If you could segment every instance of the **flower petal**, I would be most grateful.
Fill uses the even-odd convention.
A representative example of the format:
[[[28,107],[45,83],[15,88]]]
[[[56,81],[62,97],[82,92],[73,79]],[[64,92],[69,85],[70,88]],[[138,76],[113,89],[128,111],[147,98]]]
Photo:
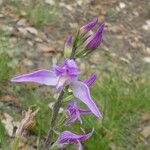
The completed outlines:
[[[67,126],[71,124],[76,121],[78,116],[75,114],[74,114],[69,118],[71,119],[69,119],[65,122],[65,126]]]
[[[55,74],[54,73],[54,72],[48,70],[42,69],[44,70],[39,70],[29,74],[26,74],[15,77],[11,79],[11,82],[32,82],[41,84],[54,86],[56,85],[58,81],[58,76],[57,78]]]
[[[78,141],[80,140],[77,141],[78,143],[77,142],[78,150],[82,150],[82,146],[80,142]]]
[[[87,24],[80,28],[81,34],[84,35],[91,30],[97,25],[98,21],[98,19],[94,19],[93,21]]]
[[[61,146],[61,147],[67,144],[78,144],[76,143],[81,142],[88,139],[89,138],[90,138],[93,133],[94,129],[92,129],[92,131],[90,133],[82,135],[78,135],[73,133],[69,131],[64,131],[61,133],[60,134],[56,142],[59,147]]]
[[[72,90],[75,97],[79,98],[79,99],[87,105],[92,112],[94,114],[98,117],[101,118],[99,117],[103,117],[102,116],[99,110],[96,105],[93,101],[90,95],[90,92],[88,87],[85,83],[78,81],[76,82],[75,82]]]
[[[91,114],[92,113],[91,110],[79,109],[79,112],[82,114]]]
[[[98,48],[99,44],[100,45],[102,41],[104,28],[105,28],[105,24],[102,24],[95,33],[96,34],[94,34],[87,39],[86,42],[86,46],[87,50],[93,50],[97,48]]]

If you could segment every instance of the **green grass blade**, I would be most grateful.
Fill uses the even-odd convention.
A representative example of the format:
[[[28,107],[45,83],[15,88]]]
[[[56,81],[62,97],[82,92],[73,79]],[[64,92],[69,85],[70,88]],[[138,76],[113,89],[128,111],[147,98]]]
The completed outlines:
[[[2,148],[2,150],[9,150],[7,139],[4,127],[2,123],[0,121],[0,141]]]

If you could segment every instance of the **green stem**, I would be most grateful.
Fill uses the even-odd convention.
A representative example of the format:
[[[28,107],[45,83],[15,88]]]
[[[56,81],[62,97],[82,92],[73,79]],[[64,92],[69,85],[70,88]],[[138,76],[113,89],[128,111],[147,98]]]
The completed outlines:
[[[12,146],[12,150],[18,150],[18,145],[20,140],[20,136],[16,136],[13,142]]]

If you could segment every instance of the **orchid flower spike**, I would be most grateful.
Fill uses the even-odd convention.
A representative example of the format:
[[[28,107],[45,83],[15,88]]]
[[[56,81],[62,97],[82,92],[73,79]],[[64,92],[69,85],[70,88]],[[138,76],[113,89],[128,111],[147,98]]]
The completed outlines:
[[[56,90],[62,90],[66,85],[70,85],[71,88],[74,96],[79,99],[84,103],[86,104],[93,114],[99,118],[103,117],[98,108],[92,99],[90,95],[90,91],[89,88],[86,83],[82,82],[78,80],[78,77],[80,73],[78,70],[78,68],[74,60],[70,59],[66,59],[68,60],[65,60],[64,64],[62,67],[56,66],[58,65],[53,65],[53,69],[52,71],[43,69],[44,70],[39,70],[29,74],[26,74],[15,77],[10,80],[13,82],[32,82],[42,84],[49,86],[52,86],[56,88]]]
[[[60,148],[62,148],[69,144],[77,144],[78,148],[78,150],[82,150],[82,147],[81,142],[86,140],[90,138],[92,135],[94,131],[94,128],[90,133],[82,135],[78,135],[73,133],[69,131],[65,131],[60,134],[55,144]]]
[[[71,124],[77,120],[82,124],[82,120],[80,116],[82,114],[91,114],[92,113],[91,110],[87,109],[89,110],[82,109],[77,107],[77,104],[75,100],[71,100],[73,101],[69,101],[71,102],[69,103],[65,113],[66,113],[66,115],[70,117],[66,122],[65,125],[67,126]]]

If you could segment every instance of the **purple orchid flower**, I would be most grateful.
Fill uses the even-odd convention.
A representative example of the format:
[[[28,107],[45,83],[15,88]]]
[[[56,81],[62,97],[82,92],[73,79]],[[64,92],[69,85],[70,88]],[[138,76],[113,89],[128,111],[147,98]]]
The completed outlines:
[[[77,104],[75,100],[71,100],[73,101],[70,101],[66,110],[66,112],[65,112],[67,116],[71,116],[70,117],[65,123],[66,127],[67,126],[71,124],[77,120],[82,124],[82,120],[80,116],[82,114],[91,114],[92,113],[91,110],[87,109],[89,110],[79,108],[78,109]]]
[[[78,80],[78,77],[80,73],[74,60],[67,59],[62,67],[56,66],[58,65],[53,65],[53,71],[47,70],[39,70],[29,74],[26,74],[15,77],[10,80],[13,82],[32,82],[56,87],[57,90],[61,90],[65,85],[71,85],[72,91],[74,96],[79,99],[88,106],[92,113],[99,118],[103,117],[102,116],[98,108],[94,102],[93,101],[90,95],[90,91],[88,86],[85,83]]]
[[[78,148],[78,150],[82,150],[82,147],[81,142],[86,140],[90,138],[92,136],[94,129],[90,132],[90,133],[82,135],[78,135],[73,133],[69,131],[65,131],[60,134],[55,144],[60,148],[62,148],[66,145],[71,144],[77,144]]]
[[[76,101],[77,100],[72,100],[68,105],[68,106],[66,110],[66,115],[70,117],[70,119],[66,121],[65,125],[67,126],[71,124],[77,120],[82,124],[82,120],[80,116],[82,114],[90,114],[92,113],[91,110],[87,110],[78,108]],[[89,87],[91,87],[96,79],[96,75],[94,74],[92,74],[89,78],[84,81],[85,84]]]
[[[98,19],[94,19],[93,21],[80,28],[81,34],[81,35],[85,35],[87,33],[97,25],[98,21]]]
[[[97,48],[99,48],[97,47],[101,44],[102,40],[103,33],[105,26],[105,24],[102,24],[95,33],[96,34],[94,34],[88,38],[85,42],[86,44],[86,49],[89,50],[93,50]]]

